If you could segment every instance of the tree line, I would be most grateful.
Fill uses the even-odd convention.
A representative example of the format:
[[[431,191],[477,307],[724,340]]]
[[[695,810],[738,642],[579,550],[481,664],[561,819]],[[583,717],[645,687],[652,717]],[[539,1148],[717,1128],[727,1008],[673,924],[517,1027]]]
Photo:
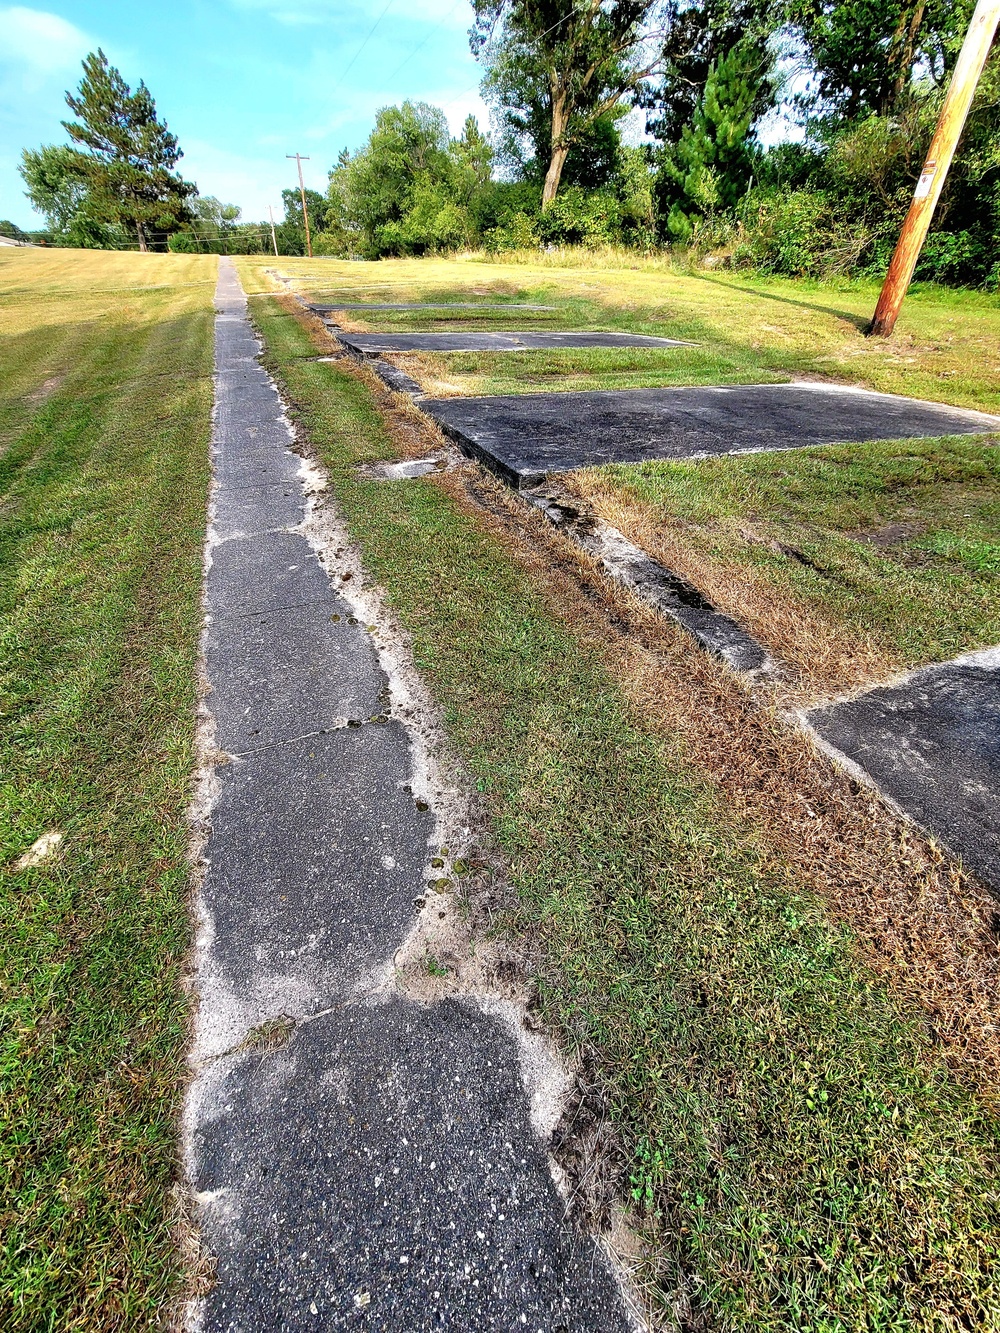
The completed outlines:
[[[792,275],[884,272],[973,9],[973,0],[557,0],[473,0],[470,43],[483,71],[482,91],[491,113],[489,135],[471,117],[455,138],[442,111],[419,101],[381,109],[367,142],[332,165],[327,192],[305,192],[316,252],[372,258],[483,248],[494,252],[566,245],[686,248],[721,263]],[[46,213],[55,238],[66,244],[168,244],[173,248],[270,249],[268,225],[240,223],[238,211],[203,198],[173,170],[181,154],[142,84],[134,95],[99,51],[86,61],[80,91],[67,99],[78,120],[65,123],[72,145],[25,152],[22,170],[32,201]],[[1000,57],[993,51],[918,270],[918,277],[995,286],[1000,282]],[[300,192],[288,189],[276,235],[281,253],[303,253],[305,241]],[[768,144],[778,112],[792,139]]]

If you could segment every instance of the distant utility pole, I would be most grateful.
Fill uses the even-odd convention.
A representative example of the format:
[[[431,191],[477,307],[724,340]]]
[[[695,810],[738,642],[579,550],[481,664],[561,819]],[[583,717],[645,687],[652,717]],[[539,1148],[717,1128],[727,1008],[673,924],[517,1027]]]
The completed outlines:
[[[919,180],[894,253],[872,321],[866,331],[868,336],[890,336],[912,277],[961,134],[1000,19],[1000,0],[979,0],[962,47]]]
[[[278,252],[272,206],[268,205],[269,210],[270,226],[273,247],[275,256],[278,257]]]
[[[311,160],[297,153],[293,155],[286,155],[286,157],[297,161],[300,191],[304,217],[306,243],[308,258],[312,258],[312,250],[308,215],[301,164],[302,160]]]

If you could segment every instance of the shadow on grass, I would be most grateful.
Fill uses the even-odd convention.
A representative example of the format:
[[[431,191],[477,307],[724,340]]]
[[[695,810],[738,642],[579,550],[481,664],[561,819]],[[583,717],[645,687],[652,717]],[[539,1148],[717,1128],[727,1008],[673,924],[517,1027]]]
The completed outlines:
[[[690,274],[695,280],[708,283],[749,296],[767,300],[833,316],[849,324],[862,333],[871,323],[871,316],[863,316],[836,308],[752,288],[736,283],[728,282],[700,273]]]

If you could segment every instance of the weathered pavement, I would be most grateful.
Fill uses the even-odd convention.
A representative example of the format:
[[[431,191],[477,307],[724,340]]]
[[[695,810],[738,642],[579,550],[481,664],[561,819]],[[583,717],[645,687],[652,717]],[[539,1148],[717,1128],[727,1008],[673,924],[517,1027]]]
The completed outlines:
[[[339,341],[353,351],[368,356],[394,352],[505,352],[583,348],[640,348],[667,349],[691,345],[676,340],[657,336],[616,332],[588,331],[570,332],[558,331],[457,331],[352,333],[338,328],[335,332]]]
[[[612,1333],[632,1327],[604,1250],[569,1226],[532,1115],[516,1033],[487,1007],[456,998],[430,1005],[413,1002],[393,984],[393,958],[416,919],[434,817],[414,799],[410,735],[387,713],[385,681],[370,636],[331,584],[301,526],[308,501],[277,393],[262,366],[234,269],[222,260],[218,293],[216,418],[212,451],[217,484],[207,580],[206,659],[216,746],[231,757],[204,780],[212,796],[197,959],[198,1008],[186,1121],[188,1163],[204,1245],[217,1259],[217,1278],[192,1325],[209,1330],[335,1329],[589,1330]]]
[[[961,857],[999,897],[1000,888],[1000,649],[991,649],[919,670],[900,682],[870,690],[854,698],[809,711],[806,718],[824,742],[842,756],[861,767],[889,799]]]
[[[928,402],[836,385],[794,383],[769,385],[697,386],[422,400],[421,405],[462,448],[515,487],[535,485],[547,475],[607,463],[633,463],[657,459],[680,459],[755,450],[783,450],[811,445],[996,432],[1000,430],[1000,418]]]

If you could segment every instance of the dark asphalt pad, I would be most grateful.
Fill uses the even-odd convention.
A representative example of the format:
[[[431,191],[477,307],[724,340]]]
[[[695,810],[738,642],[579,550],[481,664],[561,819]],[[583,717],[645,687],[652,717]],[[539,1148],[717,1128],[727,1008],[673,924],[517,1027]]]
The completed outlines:
[[[208,1333],[347,1328],[484,1333],[586,1330],[623,1333],[630,1327],[604,1254],[569,1225],[532,1128],[514,1046],[494,1020],[453,1000],[427,1008],[396,997],[387,1003],[333,1010],[303,1025],[276,1051],[251,1051],[212,1076],[197,1134],[198,1187],[209,1198],[202,1220],[208,1245],[218,1256],[217,1280],[208,1298],[203,1327]]]
[[[296,533],[266,531],[256,536],[234,537],[212,548],[212,561],[207,576],[207,599],[214,621],[228,615],[260,612],[318,602],[329,604],[331,614],[342,607],[332,592],[327,575],[305,537]]]
[[[674,340],[652,336],[611,332],[470,332],[378,333],[365,334],[338,332],[338,339],[351,350],[368,355],[396,352],[424,351],[437,352],[497,352],[575,348],[618,348],[637,347],[665,349],[688,345]]]
[[[233,536],[244,535],[249,536],[276,529],[289,528],[301,524],[305,515],[305,500],[300,481],[294,479],[241,487],[219,488],[215,497],[213,531],[219,538],[226,539]]]
[[[203,896],[214,920],[215,940],[211,964],[216,981],[222,979],[237,994],[274,1003],[266,992],[272,982],[328,1005],[330,996],[353,989],[377,968],[390,962],[416,916],[414,898],[422,883],[432,816],[418,808],[402,782],[410,763],[407,735],[400,724],[390,720],[269,747],[219,768],[221,792],[214,807]]]
[[[818,735],[865,770],[892,801],[954,851],[1000,896],[1000,666],[983,666],[961,661],[922,670],[900,685],[878,688],[850,701],[813,710],[807,716]]]
[[[911,399],[819,384],[790,384],[606,391],[424,400],[421,405],[461,447],[517,487],[536,483],[546,475],[607,463],[632,463],[658,459],[678,459],[746,451],[787,449],[820,444],[1000,432],[1000,418]]]

